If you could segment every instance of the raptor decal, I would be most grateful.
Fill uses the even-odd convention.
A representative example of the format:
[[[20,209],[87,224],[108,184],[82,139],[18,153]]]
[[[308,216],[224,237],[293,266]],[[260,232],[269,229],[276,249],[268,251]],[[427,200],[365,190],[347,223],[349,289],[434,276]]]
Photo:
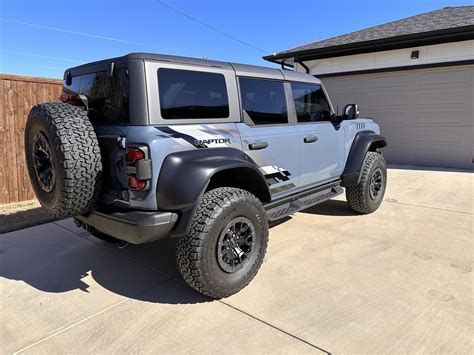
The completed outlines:
[[[213,144],[223,144],[225,143],[230,144],[231,142],[229,138],[218,138],[214,139],[209,139],[197,140],[196,139],[195,144],[200,145]]]
[[[168,135],[168,137],[175,138],[179,138],[184,140],[188,143],[192,145],[197,148],[207,148],[207,145],[202,142],[201,142],[194,137],[190,135],[180,132],[177,131],[169,127],[156,127],[156,129]]]
[[[159,137],[166,138],[182,139],[196,148],[207,148],[210,146],[216,147],[217,146],[227,146],[232,143],[230,138],[226,138],[222,137],[214,138],[212,137],[200,139],[203,132],[207,132],[200,128],[190,127],[186,128],[181,131],[176,130],[169,127],[156,127],[156,129],[163,133],[158,135]],[[223,129],[222,131],[224,136],[228,134]],[[214,136],[217,132],[213,132]]]

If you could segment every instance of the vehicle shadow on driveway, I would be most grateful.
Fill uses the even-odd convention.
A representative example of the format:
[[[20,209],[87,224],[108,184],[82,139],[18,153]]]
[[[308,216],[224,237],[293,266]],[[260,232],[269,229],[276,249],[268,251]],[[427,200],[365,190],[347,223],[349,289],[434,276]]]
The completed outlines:
[[[20,280],[37,289],[49,293],[66,293],[77,289],[96,297],[95,293],[102,292],[95,283],[109,291],[128,298],[155,303],[178,304],[190,304],[208,302],[213,300],[200,294],[187,286],[180,276],[175,259],[175,246],[178,239],[170,238],[154,243],[139,245],[132,245],[120,250],[116,244],[100,241],[83,230],[67,224],[64,220],[0,235],[0,276],[12,280]],[[333,200],[303,211],[303,213],[338,216],[350,216],[354,215],[345,202]],[[281,220],[271,223],[271,228],[288,221],[292,217],[287,217]]]
[[[49,224],[2,235],[0,239],[0,277],[22,281],[41,291],[49,293],[65,293],[76,290],[80,290],[91,295],[92,302],[99,292],[102,298],[104,294],[100,287],[119,295],[133,299],[155,303],[178,304],[190,304],[213,301],[185,285],[179,274],[174,255],[176,239],[170,239],[146,245],[132,246],[120,250],[114,245],[94,239],[85,233],[75,235],[54,224]]]
[[[316,215],[335,216],[339,217],[344,216],[355,216],[360,215],[353,211],[348,205],[346,201],[334,200],[330,200],[314,206],[304,210],[299,213],[303,213]]]

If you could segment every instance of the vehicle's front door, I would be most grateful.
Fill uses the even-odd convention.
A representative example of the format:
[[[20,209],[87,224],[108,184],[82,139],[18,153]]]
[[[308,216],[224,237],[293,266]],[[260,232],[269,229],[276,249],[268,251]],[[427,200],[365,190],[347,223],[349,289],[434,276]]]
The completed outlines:
[[[314,83],[296,83],[294,82],[290,84],[296,113],[296,118],[297,122],[296,127],[299,134],[299,143],[301,146],[301,163],[299,184],[301,187],[313,185],[317,185],[337,179],[342,173],[344,168],[345,144],[345,134],[344,130],[334,125],[331,120],[331,108],[328,100],[321,85]]]
[[[295,126],[289,123],[288,114],[288,108],[283,81],[240,77],[239,83],[242,112],[245,122],[237,124],[242,139],[243,151],[259,166],[267,181],[273,199],[289,194],[298,186],[300,163],[300,153],[299,134]]]

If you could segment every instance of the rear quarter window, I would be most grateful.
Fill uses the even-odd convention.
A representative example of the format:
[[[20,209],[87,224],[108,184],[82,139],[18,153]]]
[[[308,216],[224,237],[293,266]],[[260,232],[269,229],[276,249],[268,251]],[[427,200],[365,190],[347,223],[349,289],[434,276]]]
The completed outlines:
[[[78,93],[86,96],[88,103],[88,116],[93,124],[115,125],[120,124],[129,124],[129,81],[126,69],[118,69],[112,78],[105,71],[90,73],[72,77],[71,84],[68,86],[65,80],[63,90],[66,93]]]
[[[227,89],[224,74],[216,73],[163,68],[158,69],[158,70],[158,77],[159,95],[161,115],[163,119],[216,119],[229,117],[229,107]]]
[[[265,79],[239,78],[240,90],[243,112],[248,115],[255,125],[288,124],[288,119],[287,106],[285,92],[283,82]]]

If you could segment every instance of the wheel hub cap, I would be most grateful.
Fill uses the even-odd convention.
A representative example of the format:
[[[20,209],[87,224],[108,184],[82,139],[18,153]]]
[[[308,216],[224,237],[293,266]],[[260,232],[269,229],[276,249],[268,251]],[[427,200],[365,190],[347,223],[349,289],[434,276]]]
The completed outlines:
[[[40,185],[44,191],[49,192],[54,188],[55,175],[54,168],[52,161],[51,149],[46,137],[41,131],[34,138],[33,145],[34,165],[37,178]]]
[[[380,168],[377,168],[373,173],[371,177],[370,187],[369,194],[370,192],[370,197],[373,201],[374,200],[378,197],[382,189],[383,183],[383,176],[382,172]]]
[[[244,217],[238,217],[231,220],[225,227],[219,237],[217,249],[217,257],[219,265],[225,272],[233,273],[243,268],[247,263],[254,248],[255,242],[255,228],[252,222],[248,219]]]

